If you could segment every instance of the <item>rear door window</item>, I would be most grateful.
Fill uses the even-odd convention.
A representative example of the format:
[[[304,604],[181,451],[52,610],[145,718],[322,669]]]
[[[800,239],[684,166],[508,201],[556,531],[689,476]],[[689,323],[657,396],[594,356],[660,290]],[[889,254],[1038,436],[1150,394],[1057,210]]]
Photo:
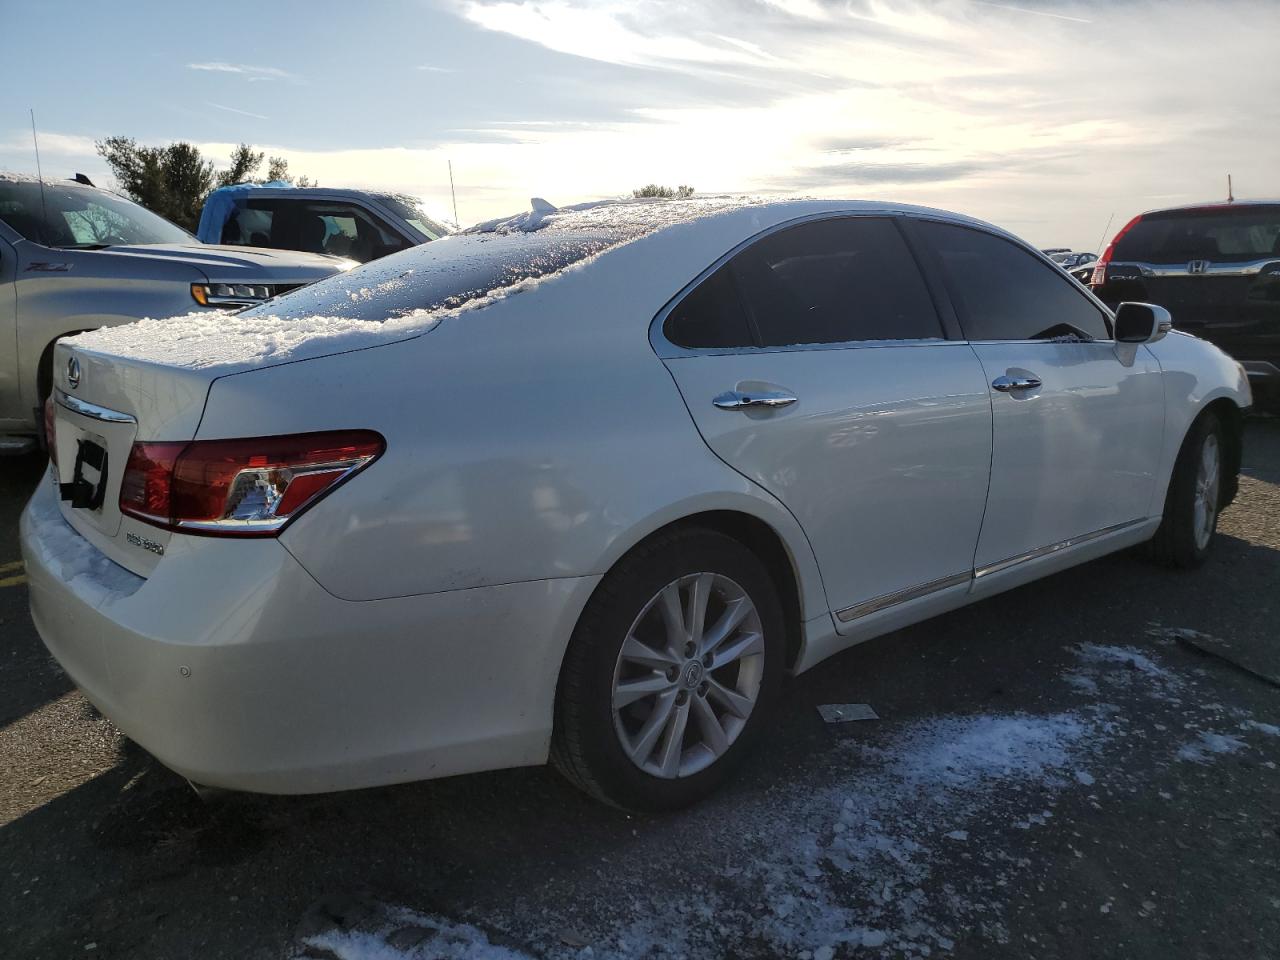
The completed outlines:
[[[939,222],[919,221],[916,226],[938,257],[967,338],[974,341],[1028,340],[1073,337],[1084,339],[1110,339],[1110,330],[1105,315],[1070,277],[1010,241],[984,231]]]
[[[945,336],[922,274],[895,224],[887,218],[847,217],[808,222],[772,233],[753,243],[701,283],[670,314],[663,331],[670,342],[687,347],[770,347],[876,341],[941,339]]]
[[[727,263],[704,280],[671,311],[665,324],[664,331],[666,338],[673,343],[690,348],[739,348],[757,345],[729,266]]]
[[[944,333],[921,273],[895,224],[887,218],[846,217],[805,223],[766,236],[734,259],[733,269],[759,334],[761,346],[773,346],[889,340],[942,339]]]

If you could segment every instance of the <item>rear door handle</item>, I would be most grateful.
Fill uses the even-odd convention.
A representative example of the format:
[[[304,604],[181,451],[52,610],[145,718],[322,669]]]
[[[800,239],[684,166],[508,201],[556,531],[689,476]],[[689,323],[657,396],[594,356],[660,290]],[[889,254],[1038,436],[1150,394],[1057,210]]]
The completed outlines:
[[[1037,388],[1042,385],[1042,381],[1035,377],[1018,377],[1000,376],[993,381],[991,385],[994,390],[1007,393],[1012,391]]]
[[[797,401],[797,397],[787,392],[779,390],[767,391],[740,391],[734,390],[725,392],[713,398],[713,404],[718,408],[724,410],[736,410],[784,407]]]

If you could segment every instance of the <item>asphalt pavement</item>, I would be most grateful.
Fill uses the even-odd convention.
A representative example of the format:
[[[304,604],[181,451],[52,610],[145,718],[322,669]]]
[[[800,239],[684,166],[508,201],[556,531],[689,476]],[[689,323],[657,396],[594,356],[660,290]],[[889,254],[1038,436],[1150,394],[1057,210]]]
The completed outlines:
[[[660,818],[634,817],[594,804],[546,769],[528,769],[317,797],[230,796],[207,803],[96,714],[47,655],[29,619],[16,535],[18,513],[43,467],[36,459],[0,460],[0,957],[15,958],[581,958],[963,957],[968,958],[1280,958],[1280,456],[1280,420],[1249,421],[1240,497],[1224,515],[1214,556],[1199,572],[1170,572],[1131,551],[1094,562],[849,650],[791,682],[769,740],[729,788],[695,809]],[[825,704],[868,704],[880,718],[829,725],[817,712]]]

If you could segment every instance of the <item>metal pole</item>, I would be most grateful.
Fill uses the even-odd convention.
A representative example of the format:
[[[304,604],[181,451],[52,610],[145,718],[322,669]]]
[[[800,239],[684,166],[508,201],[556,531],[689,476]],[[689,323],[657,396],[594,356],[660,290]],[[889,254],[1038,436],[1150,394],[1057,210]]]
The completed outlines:
[[[454,186],[454,182],[451,159],[448,159],[448,167],[450,180],[454,217],[455,227],[460,228],[460,222],[458,218],[456,199],[456,191]]]
[[[47,233],[48,223],[48,217],[39,151],[37,134],[33,108],[29,108],[33,135],[33,145],[34,145],[41,199],[42,211],[41,236],[46,246],[48,245],[48,237]]]

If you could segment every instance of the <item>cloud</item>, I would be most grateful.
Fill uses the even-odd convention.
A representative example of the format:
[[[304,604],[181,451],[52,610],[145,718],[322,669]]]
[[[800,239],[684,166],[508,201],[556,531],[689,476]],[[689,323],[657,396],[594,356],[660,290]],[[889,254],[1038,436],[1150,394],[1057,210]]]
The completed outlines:
[[[1094,20],[1049,11],[992,2],[988,0],[971,0],[971,2],[984,6],[1018,13],[1042,16],[1082,24],[1091,24]]]
[[[828,152],[837,153],[882,150],[904,147],[920,141],[902,137],[881,137],[870,135],[856,136],[834,136],[818,138],[813,144],[815,149]]]
[[[455,0],[456,14],[475,25],[557,53],[632,69],[630,118],[583,131],[540,129],[536,141],[492,145],[524,163],[529,153],[562,158],[566,166],[552,175],[571,189],[559,198],[586,198],[607,173],[619,189],[639,181],[693,182],[706,189],[795,190],[934,203],[1004,223],[1034,224],[1053,235],[1030,239],[1092,247],[1109,214],[1122,222],[1154,194],[1173,194],[1190,202],[1214,194],[1226,168],[1266,193],[1280,164],[1280,111],[1269,92],[1280,87],[1280,64],[1270,39],[1280,32],[1280,6],[1248,0],[1224,0],[1209,6],[1186,0],[1009,0],[707,0],[695,5],[658,0]],[[649,77],[676,77],[683,95],[654,97]],[[1232,103],[1231,114],[1249,121],[1225,124],[1221,103]],[[1204,44],[1205,24],[1212,24],[1221,43]],[[1086,33],[1081,27],[1106,19],[1107,31]],[[515,130],[511,125],[480,123],[467,126]],[[1249,84],[1237,82],[1243,64],[1248,64]],[[1134,36],[1142,36],[1141,57],[1135,56]]]
[[[444,67],[436,65],[424,64],[414,67],[418,71],[436,73],[453,73],[457,71],[454,68]]]
[[[267,116],[214,102],[206,101],[206,105],[223,111],[242,116],[263,120],[270,120]]]
[[[298,80],[296,75],[277,67],[238,64],[221,61],[204,62],[187,64],[187,68],[195,71],[225,73],[239,75],[245,77],[251,81],[261,81],[282,79],[289,80]]]
[[[868,185],[937,183],[953,181],[992,169],[990,165],[973,161],[939,163],[865,163],[853,162],[814,166],[780,179],[777,184],[788,189],[799,190],[818,188],[841,188]]]

